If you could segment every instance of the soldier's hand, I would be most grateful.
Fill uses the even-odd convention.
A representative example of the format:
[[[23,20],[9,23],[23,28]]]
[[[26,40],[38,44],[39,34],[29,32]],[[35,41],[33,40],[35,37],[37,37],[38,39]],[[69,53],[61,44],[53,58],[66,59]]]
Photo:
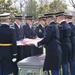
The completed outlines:
[[[17,61],[17,53],[15,54],[13,54],[13,58],[12,61],[15,62]]]
[[[12,61],[15,62],[17,61],[17,58],[13,58]]]
[[[38,46],[37,42],[36,41],[34,44],[37,48]]]

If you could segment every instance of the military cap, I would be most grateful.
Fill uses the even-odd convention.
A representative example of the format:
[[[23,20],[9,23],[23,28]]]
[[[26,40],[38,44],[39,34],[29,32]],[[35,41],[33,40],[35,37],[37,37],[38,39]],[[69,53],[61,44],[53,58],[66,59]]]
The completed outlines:
[[[33,20],[33,16],[25,16],[25,19],[28,20]]]
[[[23,19],[22,16],[15,16],[15,20],[16,19],[22,20]]]
[[[43,16],[38,18],[40,20],[44,20],[45,22],[46,18],[47,17]]]
[[[73,15],[71,13],[67,13],[63,15],[66,16],[64,17],[71,19],[72,19]]]
[[[4,14],[0,14],[0,19],[9,19],[10,17],[10,13],[2,13]]]
[[[37,19],[42,20],[46,20],[46,16],[42,15],[41,15],[37,17],[39,18]]]
[[[43,15],[47,17],[45,18],[52,17],[56,14],[54,13],[46,13]]]
[[[57,12],[55,13],[56,17],[60,16],[64,16],[64,12]]]

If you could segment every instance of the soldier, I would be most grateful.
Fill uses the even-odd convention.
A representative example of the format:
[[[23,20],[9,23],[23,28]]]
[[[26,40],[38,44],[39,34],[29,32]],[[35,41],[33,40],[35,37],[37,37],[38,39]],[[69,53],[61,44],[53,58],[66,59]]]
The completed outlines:
[[[75,26],[72,22],[72,18],[73,16],[72,15],[67,13],[65,16],[66,21],[71,27],[71,38],[72,48],[72,52],[70,53],[71,57],[70,66],[71,75],[75,75]]]
[[[60,44],[59,39],[59,31],[57,26],[55,22],[54,21],[53,15],[55,14],[52,13],[50,14],[45,14],[46,18],[46,22],[48,25],[46,29],[46,33],[44,37],[40,42],[36,43],[35,42],[35,46],[40,47],[43,45],[47,46],[46,47],[46,55],[43,69],[44,71],[48,71],[51,70],[52,74],[53,75],[59,75],[59,71],[61,63],[61,59],[62,53]]]
[[[25,37],[28,38],[35,38],[35,34],[33,26],[33,16],[25,16],[26,24],[24,25],[24,29]]]
[[[59,26],[57,27],[59,27],[60,35],[60,39],[62,51],[62,63],[61,61],[63,75],[68,75],[68,63],[70,59],[69,58],[69,53],[71,50],[71,39],[70,41],[71,33],[71,29],[70,25],[67,24],[65,20],[64,13],[65,12],[57,12],[56,15],[56,20],[58,24],[59,22]],[[69,59],[69,60],[68,61],[68,59]]]
[[[8,75],[12,73],[13,73],[13,61],[16,61],[16,57],[17,53],[16,55],[17,52],[16,45],[16,39],[13,32],[13,28],[12,30],[9,25],[10,21],[10,14],[8,13],[2,13],[4,14],[0,14],[1,25],[0,26],[0,75]],[[15,58],[15,59],[12,60],[12,58]]]
[[[42,38],[44,37],[45,33],[45,25],[46,17],[45,16],[41,16],[37,19],[39,19],[39,24],[35,29],[35,30],[37,37]],[[36,53],[37,55],[42,54],[43,54],[43,47],[39,48],[37,48]]]
[[[23,40],[24,38],[24,33],[22,23],[22,16],[15,16],[15,21],[13,25],[10,27],[14,27],[15,30],[13,31],[15,31],[14,34],[15,36],[16,34],[16,41]],[[14,62],[14,75],[18,75],[18,68],[17,63],[19,61],[21,60],[21,53],[23,49],[23,46],[17,46],[17,62],[16,62]]]
[[[15,16],[15,21],[13,25],[13,26],[15,29],[16,41],[23,40],[24,39],[24,35],[23,26],[22,27],[23,23],[22,20],[22,16]],[[17,61],[20,61],[21,59],[21,52],[23,48],[23,46],[17,46]]]
[[[40,18],[39,16],[39,24],[36,28],[35,31],[37,35],[37,37],[42,38],[44,37],[45,29],[45,25],[46,17],[45,16],[41,16]]]
[[[24,29],[24,33],[25,37],[30,39],[34,39],[36,36],[33,25],[33,16],[25,16],[26,23],[23,27]],[[31,56],[35,55],[36,49],[34,45],[29,46],[31,45],[27,46],[26,47],[27,57],[30,56]],[[25,56],[24,52],[25,54],[25,50],[22,54],[23,54],[23,58]]]

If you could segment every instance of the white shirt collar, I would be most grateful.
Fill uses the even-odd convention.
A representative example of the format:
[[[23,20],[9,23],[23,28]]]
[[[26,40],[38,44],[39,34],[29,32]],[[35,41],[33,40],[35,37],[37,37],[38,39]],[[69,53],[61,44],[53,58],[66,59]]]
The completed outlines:
[[[20,27],[20,25],[19,25],[15,22],[18,27],[19,29]]]
[[[51,21],[50,21],[48,25],[53,22],[55,21],[53,20]]]
[[[4,22],[0,24],[5,24],[9,25],[9,23]]]
[[[59,22],[61,23],[66,20],[64,19]]]
[[[44,27],[44,25],[40,23],[41,26]]]
[[[55,21],[53,20],[51,21],[50,22],[50,23]]]
[[[31,29],[33,25],[29,25],[29,26]]]
[[[69,23],[73,21],[68,21],[70,22],[66,22]]]

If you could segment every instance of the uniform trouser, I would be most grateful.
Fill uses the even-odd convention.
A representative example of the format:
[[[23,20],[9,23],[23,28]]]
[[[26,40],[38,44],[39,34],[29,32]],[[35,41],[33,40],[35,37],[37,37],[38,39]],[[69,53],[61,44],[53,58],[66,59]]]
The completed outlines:
[[[1,68],[1,63],[0,66],[0,75],[2,75]]]
[[[59,70],[58,68],[57,70],[52,70],[51,73],[52,71],[52,75],[60,75]]]
[[[69,75],[68,70],[68,63],[66,64],[62,64],[62,71],[63,75]]]
[[[71,61],[70,64],[70,69],[71,75],[75,75],[75,61]]]
[[[18,75],[18,69],[17,62],[13,62],[14,66],[14,70],[13,74],[16,75]]]
[[[0,75],[10,75],[8,74],[2,74],[1,67],[1,63],[0,66]]]
[[[51,75],[56,75],[60,75],[59,70],[59,69],[55,70],[51,70],[51,74],[52,73]],[[45,75],[50,75],[49,70],[48,72],[47,70],[44,74]]]

